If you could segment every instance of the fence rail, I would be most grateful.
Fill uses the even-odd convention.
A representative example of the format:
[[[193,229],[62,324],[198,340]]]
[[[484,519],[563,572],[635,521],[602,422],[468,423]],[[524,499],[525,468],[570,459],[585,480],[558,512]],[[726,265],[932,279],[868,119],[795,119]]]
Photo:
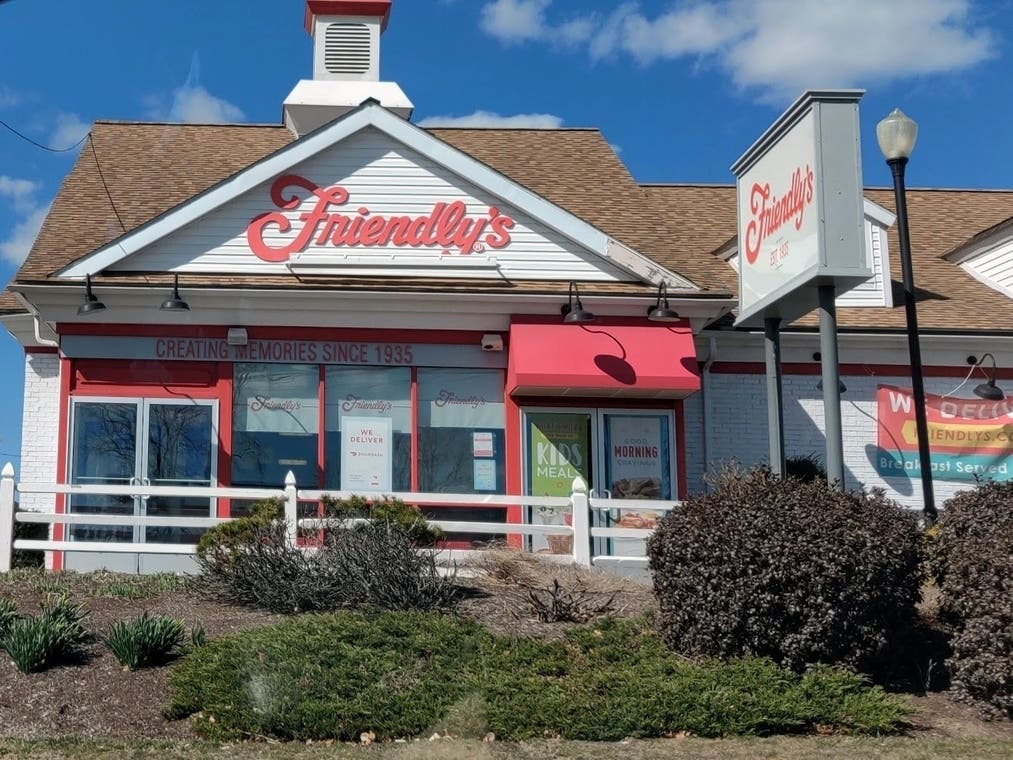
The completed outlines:
[[[14,538],[15,523],[205,529],[230,521],[229,517],[180,517],[168,515],[137,515],[97,513],[17,511],[15,494],[82,496],[125,496],[141,500],[157,496],[211,499],[262,499],[275,498],[283,500],[288,540],[296,547],[299,530],[342,526],[356,522],[332,518],[299,517],[299,503],[318,502],[325,498],[342,499],[364,495],[345,491],[297,489],[294,475],[289,471],[282,489],[261,488],[92,484],[88,485],[32,482],[16,483],[13,465],[8,463],[0,473],[0,573],[10,570],[13,550],[168,555],[194,555],[196,543],[113,542],[60,539],[35,540]],[[386,495],[422,507],[533,507],[551,509],[568,518],[566,524],[545,524],[433,519],[429,522],[446,533],[517,536],[569,536],[573,547],[569,555],[544,555],[547,559],[589,566],[644,565],[647,557],[637,554],[614,555],[607,551],[607,541],[645,541],[653,531],[648,528],[607,527],[611,512],[667,512],[679,506],[677,501],[609,499],[589,495],[586,481],[577,477],[569,497],[398,492]],[[440,551],[441,557],[463,562],[481,552],[457,549]]]

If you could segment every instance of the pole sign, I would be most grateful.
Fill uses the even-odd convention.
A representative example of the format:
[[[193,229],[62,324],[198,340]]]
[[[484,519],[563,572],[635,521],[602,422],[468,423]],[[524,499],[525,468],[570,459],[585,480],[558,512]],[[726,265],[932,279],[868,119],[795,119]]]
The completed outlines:
[[[865,248],[864,219],[859,140],[858,103],[864,90],[836,90],[832,91],[806,91],[731,168],[737,179],[739,278],[739,326],[758,326],[765,317],[776,317],[787,323],[816,308],[816,286],[833,284],[841,294],[872,276]]]

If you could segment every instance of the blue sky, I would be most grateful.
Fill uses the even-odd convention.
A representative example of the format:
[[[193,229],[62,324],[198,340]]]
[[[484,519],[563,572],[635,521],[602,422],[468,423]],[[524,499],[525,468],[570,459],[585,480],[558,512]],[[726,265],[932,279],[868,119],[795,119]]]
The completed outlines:
[[[868,90],[861,107],[865,184],[889,185],[889,173],[875,144],[875,123],[897,105],[920,123],[920,136],[907,173],[910,186],[1009,188],[1013,154],[1012,0],[642,0],[636,3],[595,0],[396,0],[381,50],[382,79],[397,81],[416,106],[414,121],[429,124],[600,127],[638,181],[730,183],[728,167],[804,88],[855,86]],[[162,3],[121,0],[0,0],[0,119],[49,147],[64,148],[77,142],[95,119],[279,123],[281,104],[298,79],[311,76],[311,42],[302,27],[304,0],[178,0]],[[39,224],[77,153],[53,154],[37,149],[0,127],[0,279],[9,280],[30,247]],[[23,367],[22,349],[7,335],[0,338],[0,459],[19,461]]]

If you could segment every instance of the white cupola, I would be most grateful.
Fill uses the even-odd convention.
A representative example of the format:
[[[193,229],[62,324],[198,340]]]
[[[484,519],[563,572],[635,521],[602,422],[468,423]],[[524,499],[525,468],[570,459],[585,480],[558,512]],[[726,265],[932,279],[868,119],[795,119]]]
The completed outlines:
[[[393,0],[306,0],[305,27],[314,40],[313,79],[300,81],[284,101],[284,117],[286,126],[300,137],[352,110],[368,99],[375,99],[384,107],[406,119],[411,116],[413,106],[396,82],[380,82],[380,38],[388,23]]]

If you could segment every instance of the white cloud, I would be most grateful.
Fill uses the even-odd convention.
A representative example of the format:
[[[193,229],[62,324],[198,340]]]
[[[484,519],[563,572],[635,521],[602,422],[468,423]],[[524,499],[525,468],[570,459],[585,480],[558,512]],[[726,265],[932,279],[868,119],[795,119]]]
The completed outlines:
[[[174,91],[172,105],[168,114],[168,120],[189,123],[205,123],[210,124],[233,123],[243,120],[244,114],[240,108],[226,100],[213,95],[200,85],[193,86],[185,85]]]
[[[481,8],[481,26],[484,31],[503,42],[510,43],[539,39],[545,32],[546,23],[543,13],[552,0],[494,0]]]
[[[226,99],[215,96],[200,84],[200,64],[198,54],[194,52],[186,82],[172,92],[171,105],[166,109],[164,97],[152,96],[146,98],[149,118],[174,122],[213,124],[234,123],[242,120],[246,117],[240,108]]]
[[[41,187],[40,183],[29,180],[0,175],[0,197],[12,200],[15,210],[24,213],[35,206],[34,195]]]
[[[594,30],[593,15],[579,16],[557,24],[550,24],[546,19],[545,13],[552,0],[493,0],[481,7],[480,26],[487,33],[505,44],[516,44],[530,41],[543,40],[567,46],[571,46],[587,41]]]
[[[517,128],[540,129],[558,129],[563,123],[562,118],[551,114],[541,114],[535,113],[504,116],[493,112],[478,110],[471,114],[460,116],[433,116],[421,120],[418,125],[422,127],[455,127],[478,128]]]
[[[626,55],[642,65],[687,58],[705,61],[724,71],[739,88],[760,93],[762,98],[780,100],[809,87],[844,87],[964,70],[995,55],[997,35],[972,13],[976,6],[973,0],[833,0],[701,0],[697,2],[673,2],[659,15],[647,17],[638,2],[624,2],[607,15],[592,14],[560,24],[551,18],[551,0],[493,0],[482,7],[481,28],[507,45],[548,39],[584,45],[592,61]],[[562,30],[571,26],[575,30],[568,39]]]
[[[76,145],[90,130],[90,125],[82,121],[77,115],[68,113],[60,113],[56,118],[56,125],[49,138],[49,145],[56,149],[64,149]]]
[[[49,205],[39,205],[36,196],[41,187],[40,183],[29,180],[0,175],[0,198],[7,199],[13,207],[16,215],[16,220],[7,238],[0,240],[0,259],[18,266],[22,263],[27,256],[36,238],[49,209]]]

